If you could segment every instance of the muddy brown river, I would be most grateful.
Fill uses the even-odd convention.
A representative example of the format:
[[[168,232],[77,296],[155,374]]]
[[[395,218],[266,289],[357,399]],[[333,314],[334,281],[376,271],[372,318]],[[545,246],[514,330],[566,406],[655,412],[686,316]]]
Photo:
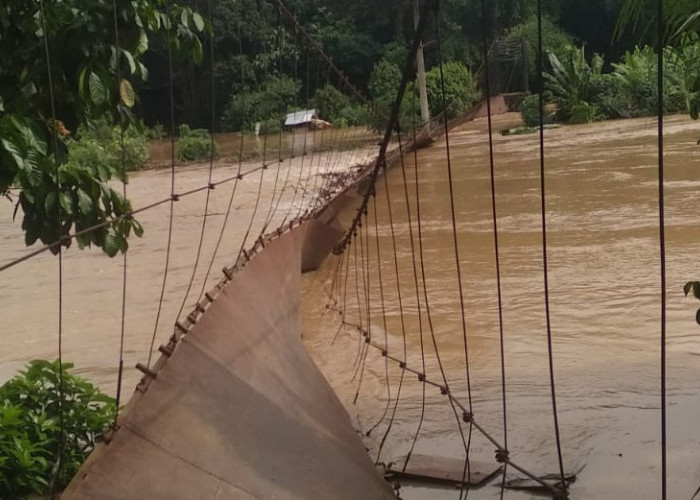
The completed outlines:
[[[565,469],[579,472],[570,497],[584,499],[651,499],[660,497],[659,347],[659,265],[655,120],[637,119],[555,129],[546,131],[548,240],[552,331],[559,418]],[[537,474],[557,471],[549,385],[543,291],[537,135],[495,136],[495,148],[506,361],[508,446],[512,460]],[[700,483],[700,328],[693,319],[700,302],[683,296],[683,283],[700,277],[700,147],[696,146],[700,126],[683,116],[666,119],[667,208],[669,498],[690,499]],[[497,303],[485,120],[478,120],[450,133],[474,416],[499,442],[503,438]],[[121,314],[121,258],[109,259],[96,250],[71,250],[64,253],[64,357],[108,392],[115,393]],[[306,275],[302,292],[305,343],[360,429],[365,432],[380,422],[365,442],[373,459],[388,423],[385,363],[379,352],[369,351],[356,404],[359,335],[355,329],[341,327],[339,316],[326,308],[335,261],[333,256],[319,271]],[[403,340],[384,182],[388,183],[394,224],[409,366],[421,368],[419,323],[423,326],[427,377],[441,382],[429,330],[422,285],[418,307],[401,168],[393,168],[378,187],[376,234],[380,243],[381,269],[377,264],[374,224],[368,227],[370,250],[366,270],[372,297],[379,298],[378,273],[382,273],[386,329],[378,300],[370,301],[371,333],[394,356],[403,357]],[[427,294],[436,342],[451,390],[466,404],[465,362],[450,216],[444,141],[417,153]],[[0,274],[5,332],[0,338],[0,382],[7,379],[30,359],[56,357],[57,259],[47,253]],[[339,172],[377,152],[371,146],[340,155],[326,151],[274,165],[239,182],[227,228],[207,282],[212,287],[222,266],[232,264],[254,211],[253,236],[267,223],[274,229],[288,214],[296,214],[313,198],[313,179],[304,200],[289,189],[282,193],[279,212],[266,217],[287,173],[305,178],[311,163]],[[143,239],[134,239],[128,257],[128,288],[124,385],[128,394],[140,376],[132,367],[148,357],[163,276],[169,217],[168,203],[140,217],[147,231]],[[192,272],[204,213],[204,192],[176,202],[171,260],[156,346],[169,336]],[[424,418],[414,452],[462,459],[465,451],[451,407],[437,389],[427,387]],[[422,410],[422,383],[406,375],[391,431],[379,459],[385,463],[408,452]],[[199,269],[185,310],[197,298],[226,212],[232,184],[213,190]],[[170,171],[152,170],[132,174],[128,189],[135,208],[169,195]],[[25,253],[19,223],[12,223],[12,204],[0,202],[0,256],[4,262]],[[404,483],[400,493],[405,500],[457,498],[457,490]],[[208,164],[177,167],[176,191],[207,184]],[[494,446],[474,430],[471,446],[473,460],[493,461]],[[358,313],[356,293],[346,296],[347,321],[367,324],[366,303]],[[415,227],[415,161],[406,159],[411,216]],[[238,164],[221,161],[214,170],[214,181],[235,174]],[[470,498],[499,498],[496,482],[469,493]],[[392,408],[401,371],[391,364],[388,375]],[[496,129],[512,126],[518,117],[507,115],[495,118]],[[528,493],[506,492],[506,498],[534,498]],[[354,293],[354,267],[347,284]],[[260,164],[250,159],[242,171]],[[264,194],[255,212],[258,189]]]

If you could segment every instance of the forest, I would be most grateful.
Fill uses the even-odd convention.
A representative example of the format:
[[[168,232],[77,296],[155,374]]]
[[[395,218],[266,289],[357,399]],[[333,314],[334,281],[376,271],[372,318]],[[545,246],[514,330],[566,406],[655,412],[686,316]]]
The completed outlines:
[[[115,216],[119,222],[76,237],[78,247],[96,245],[112,256],[127,250],[129,234],[142,234],[140,223],[129,216],[131,203],[108,183],[113,179],[124,179],[127,170],[141,167],[148,160],[148,138],[179,137],[176,155],[179,161],[205,159],[217,151],[210,132],[280,133],[285,112],[311,108],[335,127],[366,126],[380,131],[394,99],[413,35],[415,1],[377,3],[364,0],[349,4],[337,0],[289,1],[286,5],[263,0],[212,1],[190,0],[169,4],[162,0],[46,2],[46,9],[14,0],[0,10],[0,192],[13,199],[29,246],[40,240],[56,253],[71,241],[60,236],[87,228]],[[521,105],[526,127],[539,122],[538,90],[549,104],[544,120],[577,123],[654,114],[656,107],[657,48],[664,47],[664,111],[697,114],[700,103],[700,18],[694,0],[667,0],[661,33],[655,31],[655,4],[641,0],[529,0],[507,1],[446,0],[435,2],[423,35],[428,99],[431,115],[459,116],[483,97],[485,49],[498,40],[514,42],[523,48],[519,65],[510,71],[523,73],[520,87],[492,89],[534,92]],[[304,36],[308,33],[342,72],[342,79],[328,70]],[[400,109],[403,123],[417,123],[415,99],[408,98]],[[282,11],[281,5],[295,16],[294,23]],[[537,50],[540,23],[543,51]],[[409,84],[408,95],[416,95],[416,84]],[[371,98],[363,104],[358,95]]]

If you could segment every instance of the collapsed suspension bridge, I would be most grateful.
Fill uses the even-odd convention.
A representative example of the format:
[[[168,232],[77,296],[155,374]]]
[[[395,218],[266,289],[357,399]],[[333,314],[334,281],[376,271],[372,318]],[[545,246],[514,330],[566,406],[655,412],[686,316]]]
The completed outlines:
[[[428,133],[397,124],[401,103],[416,108],[415,96],[403,96],[412,75],[413,57],[427,22],[435,22],[438,52],[440,48],[440,22],[431,2],[426,2],[391,116],[377,154],[363,136],[355,148],[353,131],[307,131],[263,137],[259,163],[243,161],[243,136],[238,156],[223,176],[214,169],[214,158],[201,170],[202,180],[176,190],[178,170],[172,158],[169,195],[131,212],[129,217],[164,207],[169,209],[165,262],[148,356],[137,365],[143,376],[128,404],[121,410],[113,428],[64,493],[65,498],[133,498],[143,496],[178,498],[391,498],[394,494],[374,465],[389,461],[383,454],[402,401],[402,388],[413,377],[422,385],[417,428],[397,470],[409,469],[413,450],[422,437],[427,391],[439,392],[447,404],[463,454],[460,498],[470,491],[472,438],[476,433],[491,444],[494,463],[504,464],[499,485],[503,496],[507,470],[517,470],[557,498],[566,498],[568,485],[559,435],[553,353],[548,301],[546,328],[557,472],[551,480],[540,479],[508,446],[506,364],[502,320],[499,325],[502,402],[500,415],[481,416],[473,401],[464,279],[453,178],[457,167],[450,150],[450,121],[438,117]],[[334,254],[327,268],[329,285],[327,311],[338,314],[339,324],[332,337],[355,335],[358,345],[353,365],[356,401],[360,397],[368,357],[377,355],[384,359],[387,395],[382,416],[360,430],[380,437],[375,457],[370,458],[353,429],[348,414],[302,345],[300,309],[301,272],[317,269],[330,253]],[[452,236],[453,292],[459,299],[455,334],[463,345],[463,377],[451,380],[444,368],[426,274],[419,146],[440,137],[446,160],[446,220]],[[174,331],[152,357],[168,316],[166,291],[175,241],[172,236],[177,207],[196,195],[205,196],[197,249],[184,282],[175,290]],[[294,61],[291,71],[307,80],[324,78],[371,106],[279,1],[279,24],[294,33],[306,61]],[[493,107],[505,108],[503,100],[490,97],[487,90],[484,102],[459,122],[482,115],[488,119],[490,193],[500,319],[502,312],[492,126]],[[128,346],[124,323],[132,278],[127,259],[133,250],[124,255],[123,303],[116,392],[118,401],[125,402],[123,383]],[[548,294],[544,138],[541,133],[539,155],[544,291]],[[226,239],[231,217],[240,216],[235,203],[250,203],[237,245]],[[411,266],[400,270],[396,240],[408,232]],[[231,193],[215,228],[212,194],[227,187]],[[402,198],[393,201],[386,172],[391,165],[400,170]],[[28,253],[2,266],[3,272],[44,253],[51,245]],[[227,262],[220,282],[208,289],[221,261]],[[490,89],[487,45],[484,41],[486,89]],[[203,248],[205,233],[216,233],[214,246]],[[401,373],[396,384],[390,386],[390,364]],[[398,207],[404,212],[407,224],[394,224]],[[348,208],[356,205],[360,206],[344,228]],[[386,312],[390,300],[398,305],[398,316]],[[400,337],[400,347],[390,346],[389,334]],[[114,221],[69,235],[71,239]],[[389,233],[380,236],[380,214]],[[244,201],[245,184],[253,185]],[[185,308],[194,302],[194,308],[185,316]]]

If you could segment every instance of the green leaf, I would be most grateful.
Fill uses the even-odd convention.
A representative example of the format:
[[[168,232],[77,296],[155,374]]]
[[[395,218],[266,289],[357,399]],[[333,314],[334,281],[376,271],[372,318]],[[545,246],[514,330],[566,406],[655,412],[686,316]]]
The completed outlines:
[[[136,97],[135,93],[131,84],[128,80],[122,79],[119,89],[120,91],[120,97],[122,102],[126,107],[130,108],[134,106]]]
[[[72,198],[69,194],[64,192],[60,192],[59,197],[59,203],[61,207],[65,214],[70,215],[74,214],[72,203]]]
[[[192,58],[194,63],[198,65],[202,63],[203,57],[203,48],[201,42],[198,38],[194,38],[194,43],[192,53]]]
[[[49,192],[45,199],[44,203],[44,207],[46,215],[50,218],[58,214],[57,213],[56,207],[57,193],[53,191]]]
[[[187,9],[183,9],[181,12],[181,21],[182,25],[186,26],[187,28],[188,24],[188,13]]]
[[[111,179],[111,173],[109,167],[102,163],[97,163],[96,166],[98,177],[101,181],[107,181]]]
[[[77,191],[78,201],[78,205],[80,210],[82,214],[86,215],[93,211],[93,204],[92,200],[88,194],[79,187]]]
[[[148,80],[149,74],[148,70],[144,64],[140,62],[138,64],[139,66],[141,78],[144,81]]]
[[[145,30],[141,29],[139,33],[139,38],[138,43],[135,49],[135,53],[138,55],[145,53],[148,49],[149,44],[147,35]]]
[[[691,290],[693,286],[693,282],[687,282],[684,286],[683,291],[684,289],[684,296],[686,296],[686,298],[688,294]]]
[[[134,234],[138,237],[142,237],[144,233],[144,231],[143,227],[138,221],[134,220],[132,220],[132,226],[134,230]]]
[[[696,281],[694,281],[693,284],[693,294],[696,299],[700,299],[700,282]]]
[[[23,164],[23,156],[18,146],[13,142],[3,137],[0,141],[7,152],[9,152],[15,162],[17,168],[21,168]]]
[[[96,105],[100,106],[106,104],[108,98],[108,94],[106,89],[102,81],[99,76],[95,73],[91,71],[89,78],[89,88],[91,101]]]
[[[119,252],[120,246],[117,236],[111,233],[109,233],[105,236],[103,248],[105,252],[108,256],[113,257]]]
[[[136,71],[137,67],[136,62],[133,56],[129,51],[125,50],[121,51],[129,64],[130,72],[133,75]]]
[[[201,32],[204,28],[204,21],[202,17],[199,13],[195,12],[194,11],[192,15],[194,23],[194,24],[197,30]]]

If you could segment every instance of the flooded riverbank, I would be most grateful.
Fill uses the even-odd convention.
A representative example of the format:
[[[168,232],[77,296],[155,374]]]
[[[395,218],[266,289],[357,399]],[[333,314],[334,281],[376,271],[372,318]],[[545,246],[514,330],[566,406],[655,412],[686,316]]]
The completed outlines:
[[[571,490],[572,498],[621,499],[658,498],[660,493],[659,340],[660,327],[656,123],[650,118],[562,128],[546,131],[546,173],[551,314],[560,427],[566,470],[583,469]],[[550,395],[544,315],[539,181],[538,134],[513,137],[495,136],[496,183],[503,293],[509,444],[512,460],[538,474],[558,471]],[[690,498],[700,482],[700,434],[694,424],[700,412],[700,329],[695,322],[696,300],[683,297],[683,283],[699,277],[700,221],[695,207],[700,199],[700,149],[696,145],[700,127],[684,116],[666,119],[666,212],[668,295],[669,498]],[[486,121],[482,119],[452,132],[450,138],[475,419],[502,442],[501,379]],[[441,142],[418,153],[425,273],[434,331],[451,389],[466,403],[465,362],[449,207],[445,144]],[[323,269],[308,278],[303,295],[307,319],[304,335],[316,359],[364,432],[383,418],[387,399],[384,360],[378,351],[369,351],[360,394],[356,406],[358,334],[354,328],[344,328],[333,346],[332,340],[339,327],[339,316],[324,311],[333,260]],[[421,369],[419,325],[423,324],[428,378],[442,382],[431,343],[421,285],[419,318],[401,169],[393,169],[387,177],[394,220],[407,335],[408,366]],[[414,452],[461,458],[465,452],[452,409],[438,389],[428,386],[424,421]],[[383,184],[377,188],[378,226],[389,354],[402,358],[403,344],[386,199]],[[421,414],[422,384],[408,374],[381,461],[407,453]],[[380,312],[373,223],[369,226],[372,338],[384,345],[384,327]],[[475,431],[471,446],[473,459],[492,461],[494,446]],[[404,487],[402,498],[455,498],[457,492]],[[348,321],[359,322],[352,260],[347,301]],[[416,221],[414,162],[411,156],[406,164],[414,234]],[[373,458],[389,421],[387,417],[366,441]],[[470,493],[470,498],[499,498],[499,488],[490,485]],[[392,398],[396,393],[400,372],[395,364],[388,367]],[[508,115],[495,119],[496,129],[509,128],[518,119]],[[531,498],[527,494],[508,492],[508,498]]]

